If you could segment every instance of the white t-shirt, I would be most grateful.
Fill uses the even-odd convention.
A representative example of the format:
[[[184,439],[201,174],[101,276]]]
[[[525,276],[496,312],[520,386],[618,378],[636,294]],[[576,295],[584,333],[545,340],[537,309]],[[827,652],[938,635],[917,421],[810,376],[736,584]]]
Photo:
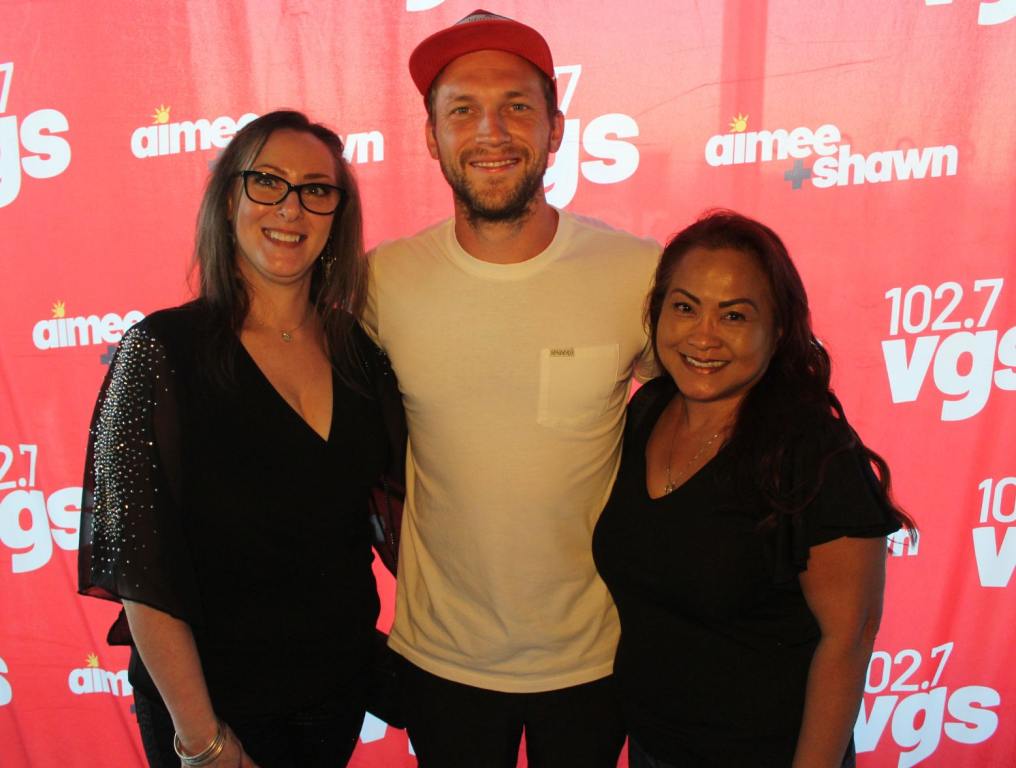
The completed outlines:
[[[618,636],[616,611],[591,557],[591,531],[606,501],[618,466],[625,406],[634,364],[647,348],[641,312],[660,250],[658,244],[561,211],[556,235],[545,251],[522,263],[505,265],[482,262],[461,249],[451,219],[410,238],[380,245],[372,255],[370,291],[365,323],[392,360],[406,407],[410,436],[395,619],[389,645],[412,663],[440,677],[478,687],[509,692],[537,692],[580,684],[610,675]]]

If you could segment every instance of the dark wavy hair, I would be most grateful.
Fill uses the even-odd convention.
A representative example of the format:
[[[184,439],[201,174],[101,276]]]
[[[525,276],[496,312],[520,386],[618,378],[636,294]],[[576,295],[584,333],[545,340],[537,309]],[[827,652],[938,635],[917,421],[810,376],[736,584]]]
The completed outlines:
[[[228,217],[231,204],[235,210],[243,193],[238,173],[249,169],[272,134],[280,130],[290,130],[309,134],[322,142],[334,159],[337,184],[345,190],[344,204],[334,215],[328,242],[314,266],[311,278],[310,299],[321,319],[332,364],[346,383],[354,384],[353,372],[360,368],[349,335],[366,302],[367,269],[364,256],[361,203],[355,178],[343,155],[343,144],[338,135],[326,126],[312,122],[302,113],[290,110],[280,110],[265,114],[240,129],[217,160],[207,183],[197,219],[194,264],[199,276],[199,294],[210,310],[209,335],[209,358],[222,381],[231,379],[238,335],[249,310],[249,294],[236,264],[235,226]]]
[[[684,256],[694,248],[735,250],[753,257],[767,279],[774,309],[774,326],[780,333],[766,371],[741,401],[728,442],[730,452],[735,458],[734,471],[739,487],[757,489],[773,511],[764,524],[774,524],[780,514],[796,515],[814,499],[820,489],[830,457],[845,450],[859,449],[876,471],[871,484],[874,491],[896,520],[912,531],[915,524],[891,498],[891,473],[884,459],[865,445],[845,420],[843,407],[830,387],[831,357],[812,332],[808,299],[802,280],[779,236],[768,226],[730,210],[717,209],[706,212],[701,218],[674,236],[664,248],[647,301],[646,320],[654,353],[659,319],[672,275]],[[816,455],[808,457],[803,480],[788,488],[786,467],[793,448],[804,441],[813,446],[815,435],[826,433],[830,418],[844,428],[832,431],[838,437],[831,442],[823,442]]]

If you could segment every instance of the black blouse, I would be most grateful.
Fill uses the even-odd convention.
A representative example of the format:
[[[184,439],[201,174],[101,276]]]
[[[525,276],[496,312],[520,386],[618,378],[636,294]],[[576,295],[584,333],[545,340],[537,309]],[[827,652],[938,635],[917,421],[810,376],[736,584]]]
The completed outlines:
[[[643,413],[627,426],[621,465],[613,492],[593,534],[595,562],[617,605],[622,630],[614,670],[631,735],[653,756],[679,766],[790,766],[802,717],[808,669],[819,638],[819,627],[803,596],[796,574],[807,566],[808,547],[843,536],[874,537],[887,535],[899,527],[870,489],[871,471],[856,451],[844,452],[832,458],[817,498],[792,521],[785,518],[774,528],[760,529],[759,524],[769,513],[763,502],[730,485],[732,458],[726,448],[675,492],[655,500],[647,494],[645,450],[652,429],[675,391],[670,379],[656,379],[637,393],[628,410]]]
[[[186,621],[193,629],[213,704],[223,718],[285,713],[317,703],[337,691],[361,691],[379,606],[373,574],[367,503],[370,488],[384,468],[390,454],[377,398],[371,395],[370,378],[379,375],[378,354],[358,326],[353,334],[364,362],[365,392],[354,391],[333,374],[333,407],[329,438],[323,440],[282,398],[238,342],[231,385],[215,384],[200,352],[206,333],[207,312],[200,301],[150,315],[125,334],[99,395],[91,427],[82,508],[79,584],[82,594],[141,602]],[[158,694],[134,653],[131,682],[150,695]],[[111,642],[126,637],[122,613],[111,633]]]

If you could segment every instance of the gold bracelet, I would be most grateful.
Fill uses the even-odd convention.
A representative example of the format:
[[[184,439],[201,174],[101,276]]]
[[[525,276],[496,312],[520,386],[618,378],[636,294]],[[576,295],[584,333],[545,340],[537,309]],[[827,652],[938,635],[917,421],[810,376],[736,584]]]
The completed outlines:
[[[178,733],[174,733],[173,747],[176,754],[185,766],[205,766],[217,759],[224,750],[226,739],[226,734],[221,722],[217,718],[216,722],[217,728],[216,734],[206,748],[197,754],[189,755],[184,752]]]

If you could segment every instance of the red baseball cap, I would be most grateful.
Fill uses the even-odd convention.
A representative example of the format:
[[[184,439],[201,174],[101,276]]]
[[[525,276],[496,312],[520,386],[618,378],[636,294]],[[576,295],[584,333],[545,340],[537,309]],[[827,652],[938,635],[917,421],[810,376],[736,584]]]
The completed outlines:
[[[412,78],[418,89],[425,97],[435,79],[445,66],[460,56],[480,50],[497,50],[511,53],[527,60],[548,77],[556,88],[555,72],[551,52],[545,39],[534,29],[511,19],[482,9],[477,9],[453,25],[430,36],[418,45],[410,56],[409,67]]]

